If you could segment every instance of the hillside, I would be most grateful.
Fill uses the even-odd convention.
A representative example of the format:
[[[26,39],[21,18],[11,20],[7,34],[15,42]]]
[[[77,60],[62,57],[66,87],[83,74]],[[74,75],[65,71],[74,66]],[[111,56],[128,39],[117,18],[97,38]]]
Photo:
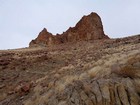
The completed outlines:
[[[82,23],[80,27],[84,27],[80,33],[85,31],[86,36],[84,37],[69,40],[66,33],[67,40],[59,41],[59,40],[64,38],[62,34],[58,39],[55,36],[51,35],[54,41],[50,44],[46,43],[46,41],[50,41],[46,37],[42,39],[38,38],[41,34],[33,41],[31,41],[29,48],[25,48],[10,50],[0,50],[0,105],[140,105],[140,35],[135,35],[123,38],[111,39],[103,33],[103,26],[100,31],[96,31],[98,24],[92,26],[91,24],[85,24],[91,26],[87,33],[87,25],[85,28]],[[75,29],[77,25],[72,29],[77,30],[74,35],[81,36],[78,33],[81,28]],[[97,34],[93,34],[92,30]],[[90,15],[85,17],[92,16]]]
[[[42,105],[99,105],[139,105],[140,97],[140,39],[140,35],[130,37],[121,39],[110,39],[93,41],[83,41],[75,43],[69,43],[62,45],[55,46],[46,48],[32,48],[12,50],[0,51],[0,100],[0,105],[22,105],[23,102],[26,105],[38,105],[39,103]]]

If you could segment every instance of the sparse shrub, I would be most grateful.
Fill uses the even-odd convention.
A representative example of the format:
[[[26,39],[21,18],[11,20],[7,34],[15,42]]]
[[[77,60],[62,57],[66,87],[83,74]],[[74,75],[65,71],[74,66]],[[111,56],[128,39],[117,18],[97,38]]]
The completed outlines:
[[[139,77],[140,75],[139,76],[140,72],[140,64],[139,66],[140,62],[140,56],[138,55],[134,55],[136,56],[131,57],[127,62],[125,66],[121,69],[122,73],[126,76],[133,77]]]
[[[120,75],[124,77],[134,77],[135,75],[135,70],[133,70],[132,66],[128,65],[124,65],[122,66],[118,64],[116,64],[112,66],[111,71],[113,73]]]
[[[111,71],[112,69],[112,73],[114,73],[120,75],[124,77],[129,77],[133,78],[139,76],[139,70],[140,72],[139,63],[140,60],[138,56],[132,56],[125,64],[119,65],[121,64],[116,64],[112,66]]]
[[[125,77],[135,77],[136,72],[132,66],[131,65],[127,65],[123,67],[122,67],[120,71],[120,74]]]

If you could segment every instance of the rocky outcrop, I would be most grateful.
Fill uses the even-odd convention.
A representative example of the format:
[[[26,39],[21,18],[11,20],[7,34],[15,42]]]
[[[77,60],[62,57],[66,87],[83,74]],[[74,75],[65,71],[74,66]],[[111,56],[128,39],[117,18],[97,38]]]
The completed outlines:
[[[80,81],[74,81],[73,84],[68,85],[65,90],[60,93],[58,92],[47,91],[49,92],[42,97],[38,100],[41,100],[41,101],[35,103],[35,105],[37,105],[37,103],[44,103],[48,105],[139,105],[140,99],[139,95],[138,94],[135,90],[135,88],[133,85],[133,81],[129,78],[128,78],[121,81],[115,81],[111,79],[106,79],[108,80],[103,79],[95,80],[91,81],[88,83]],[[26,104],[24,105],[28,105],[30,104]],[[45,100],[45,102],[43,101],[42,100]],[[50,95],[50,97],[47,96]],[[121,83],[118,83],[119,82]]]
[[[60,44],[70,42],[74,42],[84,40],[97,40],[99,39],[110,38],[104,34],[103,27],[101,19],[98,14],[94,13],[89,14],[91,15],[85,16],[77,23],[75,27],[70,27],[67,31],[62,34],[60,34],[54,35],[48,32],[45,28],[41,31],[36,39],[31,41],[29,45],[30,47],[37,46],[43,46]]]
[[[129,52],[124,51],[124,53],[119,47],[115,48],[114,49],[119,52],[113,53],[111,56],[110,54],[105,57],[105,56],[98,61],[94,62],[95,65],[94,65],[92,69],[86,70],[84,68],[84,72],[81,74],[77,73],[80,72],[82,68],[82,65],[79,71],[78,72],[78,68],[74,69],[73,69],[73,73],[75,70],[75,73],[62,77],[57,71],[57,77],[56,74],[51,77],[50,76],[48,76],[41,81],[40,84],[35,87],[33,93],[35,98],[30,99],[26,101],[24,105],[36,105],[40,104],[45,105],[140,105],[140,56],[140,52],[137,50],[130,50],[128,47],[130,47],[129,44],[127,48],[125,49],[129,51]],[[49,80],[51,78],[53,79],[52,80],[45,88],[44,86],[45,82]],[[68,71],[72,72],[70,66],[63,70],[67,72],[68,75]],[[91,76],[94,72],[95,76],[93,77]],[[64,72],[61,71],[60,73],[64,75]],[[43,94],[41,92],[45,90],[46,90]],[[113,51],[113,49],[110,50]],[[85,73],[88,72],[88,74]],[[41,84],[44,83],[43,85]]]

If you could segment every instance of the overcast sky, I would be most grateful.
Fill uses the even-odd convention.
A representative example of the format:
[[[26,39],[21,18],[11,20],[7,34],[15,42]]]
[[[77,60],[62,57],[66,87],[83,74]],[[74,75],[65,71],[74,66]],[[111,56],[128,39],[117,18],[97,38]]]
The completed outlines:
[[[40,31],[45,27],[46,27],[48,31],[54,34],[58,33],[62,33],[62,32],[67,30],[69,26],[73,27],[80,20],[83,15],[87,15],[91,13],[91,12],[95,12],[99,14],[102,19],[102,20],[104,27],[105,34],[109,35],[109,37],[114,38],[119,37],[123,37],[131,35],[140,34],[140,0],[0,0],[0,49],[11,49],[16,48],[27,47],[29,43],[32,39],[35,39]]]

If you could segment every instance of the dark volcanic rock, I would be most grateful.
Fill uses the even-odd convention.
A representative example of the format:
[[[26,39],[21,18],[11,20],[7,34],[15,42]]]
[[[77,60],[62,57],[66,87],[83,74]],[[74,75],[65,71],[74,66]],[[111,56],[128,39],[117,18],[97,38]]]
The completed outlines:
[[[39,34],[37,38],[36,39],[31,41],[29,45],[30,47],[41,46],[54,45],[64,43],[70,42],[74,42],[84,40],[94,40],[103,39],[110,38],[104,34],[103,27],[101,20],[101,19],[98,14],[94,13],[89,14],[91,15],[85,16],[76,24],[76,26],[71,28],[71,27],[65,32],[62,34],[53,35],[47,31],[48,30],[44,28]]]

